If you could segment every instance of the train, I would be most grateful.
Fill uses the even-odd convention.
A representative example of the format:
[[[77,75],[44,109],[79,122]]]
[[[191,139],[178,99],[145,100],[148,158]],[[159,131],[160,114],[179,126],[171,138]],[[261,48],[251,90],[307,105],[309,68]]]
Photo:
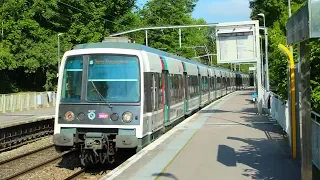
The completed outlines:
[[[58,75],[58,86],[56,102],[54,130],[53,140],[56,150],[60,152],[75,148],[79,149],[82,166],[87,166],[98,163],[105,164],[115,163],[117,154],[122,150],[129,150],[125,152],[136,153],[152,142],[187,117],[216,100],[234,91],[249,87],[249,75],[241,72],[234,72],[228,69],[204,65],[196,60],[186,58],[136,43],[112,42],[97,42],[77,45],[71,50],[64,53]]]

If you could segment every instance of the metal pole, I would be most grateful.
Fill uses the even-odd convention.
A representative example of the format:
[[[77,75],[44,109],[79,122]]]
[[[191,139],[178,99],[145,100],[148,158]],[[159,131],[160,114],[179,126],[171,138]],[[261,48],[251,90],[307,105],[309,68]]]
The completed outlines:
[[[311,100],[310,77],[310,60],[309,58],[310,54],[310,50],[308,46],[308,40],[305,41],[300,43],[300,52],[301,70],[300,74],[301,80],[301,84],[300,88],[301,94],[301,108],[300,121],[302,124],[302,135],[303,139],[301,143],[302,143],[302,147],[301,152],[302,152],[301,161],[301,180],[312,180],[312,131],[311,108]]]
[[[179,28],[179,41],[180,49],[182,47],[181,42],[181,28]]]
[[[265,28],[265,57],[266,63],[265,61],[266,65],[265,63],[266,73],[266,84],[267,88],[266,86],[266,91],[269,91],[269,75],[268,60],[268,30],[269,29]]]
[[[261,56],[261,68],[262,70],[261,74],[262,78],[261,76],[262,85],[264,88],[264,81],[265,83],[264,78],[264,68],[263,55],[262,55]],[[262,49],[262,38],[260,35],[260,45],[261,51],[260,49],[261,55],[262,53],[263,52]]]
[[[291,17],[291,2],[292,1],[288,0],[288,5],[289,17]]]
[[[146,42],[146,46],[148,46],[148,32],[149,31],[145,30],[145,36]]]
[[[58,36],[58,53],[57,51],[58,57],[58,70],[57,73],[58,71],[57,76],[58,77],[60,65],[60,35],[63,35],[65,33],[59,33]]]
[[[2,42],[3,40],[3,20],[2,23],[2,29],[1,33],[2,37]]]
[[[57,51],[58,57],[58,71],[57,71],[59,75],[60,61],[60,44],[59,40],[60,34],[58,34],[58,53]]]
[[[289,18],[290,18],[292,14],[291,11],[291,2],[292,1],[288,0],[288,10]],[[289,46],[290,52],[293,53],[293,49],[292,46]]]
[[[209,56],[209,52],[207,46],[205,44],[204,48],[205,46],[205,50],[208,56],[208,58],[210,62],[210,66],[211,66],[212,58],[213,57]]]
[[[3,19],[2,21],[2,25],[1,28],[2,26],[1,33],[1,37],[2,35],[1,41],[2,39],[1,43],[2,41],[1,45],[3,50],[3,35],[4,37],[3,32]],[[2,60],[2,55],[1,58]]]

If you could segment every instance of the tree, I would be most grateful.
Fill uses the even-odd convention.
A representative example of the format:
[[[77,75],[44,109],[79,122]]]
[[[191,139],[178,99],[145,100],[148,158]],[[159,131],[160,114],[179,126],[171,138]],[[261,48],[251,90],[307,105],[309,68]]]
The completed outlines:
[[[1,50],[0,53],[0,67],[1,81],[7,82],[8,86],[0,86],[0,92],[4,93],[13,92],[21,90],[54,90],[56,85],[57,80],[56,76],[57,70],[57,33],[65,33],[61,39],[61,56],[64,51],[71,49],[75,45],[80,43],[97,42],[101,41],[104,37],[111,32],[115,32],[123,24],[116,23],[125,16],[130,13],[137,0],[117,0],[116,2],[112,0],[72,0],[68,1],[52,0],[8,0],[6,1],[1,1],[0,12],[0,16],[3,22],[1,28],[3,32],[0,43]],[[20,78],[25,76],[27,79]]]
[[[253,19],[257,19],[257,13],[264,13],[266,16],[266,24],[269,28],[269,58],[270,84],[276,87],[276,91],[283,99],[287,99],[288,91],[288,62],[287,58],[284,53],[279,50],[278,45],[281,44],[286,44],[286,23],[288,19],[288,11],[287,0],[256,0],[249,3],[252,10],[251,17]],[[312,107],[314,111],[320,112],[320,82],[319,84],[320,76],[319,64],[320,60],[320,50],[319,48],[320,44],[320,40],[311,40],[308,45],[310,49],[311,76],[311,84],[310,86],[312,94],[311,97],[312,103]],[[296,12],[307,0],[291,0],[292,10],[292,14]],[[295,62],[297,62],[298,56],[298,50],[296,46],[294,46],[294,56]]]

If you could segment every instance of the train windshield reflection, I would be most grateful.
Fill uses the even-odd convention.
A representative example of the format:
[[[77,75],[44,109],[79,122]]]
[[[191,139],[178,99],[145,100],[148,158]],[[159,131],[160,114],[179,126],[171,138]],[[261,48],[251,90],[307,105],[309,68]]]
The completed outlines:
[[[137,56],[117,55],[98,55],[90,55],[89,58],[88,74],[87,91],[87,101],[99,102],[103,101],[112,102],[140,102],[140,90],[139,83],[140,85],[139,64]],[[99,93],[96,92],[94,86],[93,88],[92,81],[99,92]]]

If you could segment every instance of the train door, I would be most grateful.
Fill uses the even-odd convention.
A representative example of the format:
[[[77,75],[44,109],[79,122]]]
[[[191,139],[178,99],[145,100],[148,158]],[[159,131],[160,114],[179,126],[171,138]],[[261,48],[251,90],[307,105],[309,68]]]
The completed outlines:
[[[159,90],[158,90],[156,94],[158,95],[158,111],[159,115],[157,121],[158,121],[160,125],[164,123],[164,118],[165,100],[165,89],[164,78],[164,74],[162,73],[158,74],[157,73],[156,79],[156,83]]]
[[[225,75],[225,95],[229,94],[228,93],[228,81],[227,72]]]
[[[213,89],[214,95],[214,99],[217,99],[217,90],[218,92],[217,85],[217,77],[215,73],[213,81]]]
[[[208,99],[208,103],[210,100],[210,94],[211,90],[210,86],[211,88],[210,84],[211,78],[209,74],[209,73],[208,71],[208,75],[206,79],[206,93],[208,93],[207,97]]]
[[[164,95],[164,124],[167,124],[169,122],[170,112],[170,88],[172,87],[169,87],[169,77],[170,79],[168,72],[169,71],[163,71],[164,87],[165,92]]]
[[[201,76],[202,75],[198,74],[198,89],[199,101],[199,105],[200,107],[202,100],[201,102],[202,97],[201,99],[202,93],[202,81]]]
[[[184,111],[186,115],[186,111],[187,113],[189,106],[188,108],[188,103],[190,98],[188,90],[188,76],[186,72],[183,73],[184,89],[184,95],[185,93],[184,100]]]
[[[157,126],[157,120],[156,115],[157,117],[156,110],[156,105],[155,107],[156,102],[155,93],[156,93],[155,86],[155,76],[153,72],[151,75],[151,108],[152,106],[151,111],[153,115],[154,119],[152,120],[153,128],[154,130],[154,126]]]

